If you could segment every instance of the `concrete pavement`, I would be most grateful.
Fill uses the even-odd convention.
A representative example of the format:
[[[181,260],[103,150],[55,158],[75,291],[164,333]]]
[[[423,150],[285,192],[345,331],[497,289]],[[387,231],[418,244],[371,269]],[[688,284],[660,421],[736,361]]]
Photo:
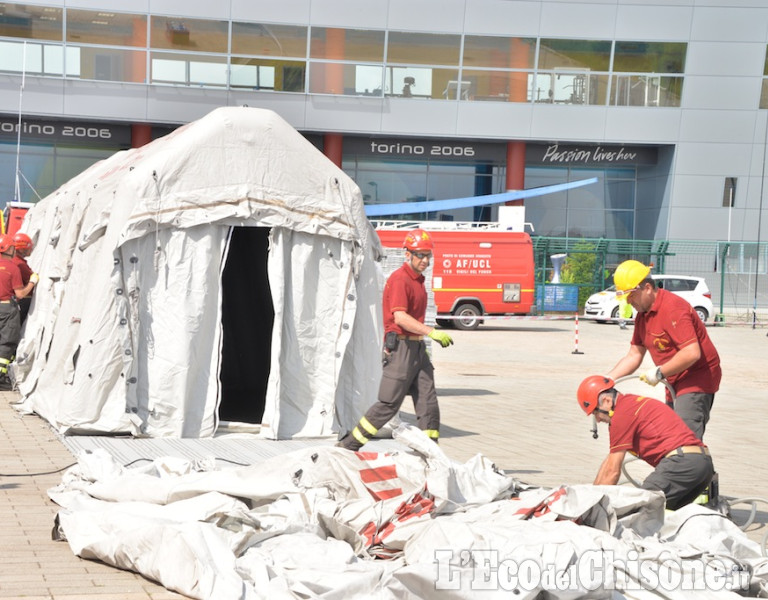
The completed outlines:
[[[474,332],[453,331],[455,346],[432,349],[443,421],[441,446],[451,458],[462,462],[481,452],[518,479],[541,486],[591,482],[607,450],[607,429],[601,425],[599,440],[592,439],[589,420],[577,407],[574,393],[583,376],[607,371],[625,353],[632,330],[580,320],[577,355],[574,320],[509,320],[490,322]],[[20,416],[9,404],[19,397],[13,392],[0,393],[0,523],[4,524],[0,542],[0,598],[124,600],[162,600],[181,597],[137,575],[74,556],[66,543],[50,541],[57,507],[47,498],[47,490],[60,482],[61,470],[74,462],[73,456],[47,424],[36,416]],[[767,330],[741,326],[708,328],[723,361],[724,376],[705,439],[712,450],[722,495],[733,498],[754,497],[768,498],[768,462],[765,417],[768,383]],[[748,535],[760,542],[768,520],[768,505],[762,504]],[[661,389],[651,388],[634,379],[619,385],[622,390],[661,395]],[[642,477],[643,464],[631,464],[630,473]],[[409,398],[403,405],[406,420],[413,411]],[[737,510],[737,521],[748,513]]]

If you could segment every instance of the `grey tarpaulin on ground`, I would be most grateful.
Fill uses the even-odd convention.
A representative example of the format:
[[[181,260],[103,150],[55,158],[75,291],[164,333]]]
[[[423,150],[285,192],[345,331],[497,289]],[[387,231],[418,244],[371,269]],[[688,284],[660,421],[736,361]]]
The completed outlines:
[[[221,470],[180,459],[159,459],[148,465],[125,469],[105,453],[85,454],[49,494],[62,508],[57,517],[58,529],[77,555],[135,571],[189,597],[222,599],[289,598],[443,598],[511,597],[531,599],[546,590],[551,598],[606,597],[619,598],[734,598],[768,592],[768,563],[757,545],[721,514],[693,505],[665,515],[663,494],[629,487],[575,485],[551,489],[531,488],[501,473],[480,454],[463,465],[452,461],[418,429],[402,424],[394,433],[404,450],[385,454],[351,452],[331,447],[308,448],[246,467]]]

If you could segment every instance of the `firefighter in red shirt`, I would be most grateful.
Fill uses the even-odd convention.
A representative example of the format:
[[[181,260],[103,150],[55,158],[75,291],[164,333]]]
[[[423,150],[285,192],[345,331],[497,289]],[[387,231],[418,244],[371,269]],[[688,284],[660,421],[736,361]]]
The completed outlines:
[[[20,318],[19,311],[16,301],[27,296],[32,290],[39,279],[37,273],[32,273],[28,284],[24,284],[18,267],[12,260],[15,253],[15,249],[11,236],[5,235],[0,235],[0,390],[8,390],[13,389],[8,374],[8,367],[15,354],[20,338]]]
[[[33,272],[26,260],[34,248],[31,238],[26,233],[17,232],[13,237],[13,243],[16,251],[13,260],[20,270],[23,284],[27,285]],[[23,325],[28,314],[33,292],[18,301],[20,312],[20,323]]]
[[[367,412],[353,429],[336,445],[356,451],[378,433],[379,429],[397,414],[406,395],[412,395],[418,426],[432,439],[437,441],[439,435],[440,415],[434,380],[434,369],[423,340],[425,334],[444,347],[454,344],[452,338],[446,333],[424,324],[427,302],[424,273],[432,257],[433,244],[430,234],[420,229],[415,229],[407,234],[404,241],[405,261],[401,267],[390,275],[386,283],[382,303],[385,330],[382,377],[377,401]]]
[[[657,288],[653,279],[649,276],[650,268],[637,261],[627,260],[620,264],[615,271],[614,280],[618,295],[626,296],[627,302],[637,310],[629,352],[607,374],[608,378],[617,379],[632,373],[640,366],[647,350],[655,365],[640,376],[641,380],[652,386],[666,379],[675,391],[674,405],[668,392],[667,402],[699,438],[703,439],[715,395],[719,388],[721,377],[720,359],[703,323],[689,303],[673,293]]]
[[[615,389],[613,380],[600,374],[585,378],[577,390],[578,404],[587,415],[594,414],[597,421],[608,423],[610,428],[610,452],[604,460],[594,481],[594,485],[617,485],[626,451],[635,454],[655,468],[653,472],[645,479],[641,487],[647,490],[658,490],[665,493],[667,508],[674,510],[692,502],[707,488],[714,473],[713,462],[709,450],[672,409],[664,403],[653,398],[620,393]]]

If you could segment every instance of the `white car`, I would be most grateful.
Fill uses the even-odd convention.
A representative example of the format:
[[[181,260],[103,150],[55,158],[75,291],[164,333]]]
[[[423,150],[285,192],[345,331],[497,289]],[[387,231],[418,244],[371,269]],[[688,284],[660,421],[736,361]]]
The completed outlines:
[[[713,306],[710,291],[704,279],[699,277],[672,275],[660,275],[651,275],[658,287],[672,292],[688,301],[694,308],[701,319],[704,323],[713,313]],[[585,317],[593,318],[599,321],[619,318],[619,304],[615,292],[615,286],[611,286],[605,290],[591,295],[586,302],[584,312]],[[633,308],[632,319],[636,313]]]

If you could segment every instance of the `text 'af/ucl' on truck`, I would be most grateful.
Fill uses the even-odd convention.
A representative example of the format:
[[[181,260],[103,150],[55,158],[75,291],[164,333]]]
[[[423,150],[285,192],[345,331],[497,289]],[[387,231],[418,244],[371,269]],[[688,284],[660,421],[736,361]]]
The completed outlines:
[[[477,328],[486,316],[526,315],[531,313],[535,300],[535,276],[533,246],[530,236],[526,232],[506,230],[498,223],[436,221],[432,222],[372,221],[383,246],[390,248],[401,248],[408,229],[421,228],[430,233],[434,242],[432,276],[432,288],[437,315],[437,324],[467,330]]]

